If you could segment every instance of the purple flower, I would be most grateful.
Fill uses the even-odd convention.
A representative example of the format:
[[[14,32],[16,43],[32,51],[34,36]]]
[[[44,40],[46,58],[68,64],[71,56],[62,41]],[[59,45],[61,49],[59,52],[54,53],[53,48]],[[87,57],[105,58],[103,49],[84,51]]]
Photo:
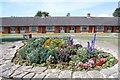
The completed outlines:
[[[68,37],[68,43],[73,43],[73,39],[70,37]]]
[[[96,34],[94,34],[94,38],[91,42],[91,44],[90,46],[90,42],[86,42],[88,43],[87,48],[88,51],[93,52],[95,44],[96,38]]]
[[[94,34],[94,43],[96,40],[96,34]]]
[[[94,47],[95,41],[93,39],[91,43],[91,48],[94,49]]]
[[[60,54],[63,55],[65,51],[66,50],[61,49],[63,50],[60,50]]]
[[[76,44],[72,45],[72,49],[73,49],[77,46],[75,45]]]

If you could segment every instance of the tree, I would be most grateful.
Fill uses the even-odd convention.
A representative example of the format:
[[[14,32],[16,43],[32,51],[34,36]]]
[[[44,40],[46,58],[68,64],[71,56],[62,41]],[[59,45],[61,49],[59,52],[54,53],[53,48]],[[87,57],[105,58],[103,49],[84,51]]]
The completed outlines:
[[[120,7],[116,8],[116,9],[113,14],[114,17],[120,17]]]
[[[47,12],[38,11],[35,16],[43,17],[42,16],[43,13],[45,17],[49,16],[49,13]]]
[[[66,17],[67,15],[69,18],[70,14],[71,13],[67,13]]]

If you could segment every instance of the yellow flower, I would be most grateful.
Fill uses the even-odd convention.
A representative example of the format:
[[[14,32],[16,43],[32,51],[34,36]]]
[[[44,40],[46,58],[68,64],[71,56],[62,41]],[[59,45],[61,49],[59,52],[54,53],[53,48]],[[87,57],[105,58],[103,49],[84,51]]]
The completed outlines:
[[[45,46],[46,49],[47,47],[47,49],[51,50],[50,47],[51,46]]]

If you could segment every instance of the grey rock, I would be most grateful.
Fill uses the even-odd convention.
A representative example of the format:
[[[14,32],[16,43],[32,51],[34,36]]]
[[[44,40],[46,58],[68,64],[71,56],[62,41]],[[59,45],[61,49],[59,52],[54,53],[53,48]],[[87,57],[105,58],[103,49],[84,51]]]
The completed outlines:
[[[74,72],[73,73],[73,78],[90,78],[90,77],[87,73],[86,71],[76,71]]]
[[[42,80],[46,75],[43,73],[39,74],[35,74],[35,76],[31,79],[34,80],[39,80],[37,79]]]
[[[14,78],[18,75],[24,72],[22,71],[17,71],[17,70],[10,76]]]
[[[18,68],[22,66],[17,64],[11,67],[12,70],[16,70]]]
[[[2,69],[8,69],[12,67],[13,66],[15,65],[12,63],[7,63],[9,64],[4,64],[2,65]]]
[[[90,77],[93,78],[104,78],[102,74],[101,75],[100,71],[94,70],[93,71],[89,71],[87,72]]]
[[[48,69],[43,73],[46,75],[52,72],[52,69]]]
[[[24,72],[20,71],[22,72],[18,75],[13,76],[13,78],[16,78],[19,79],[17,78],[22,79],[23,77],[24,76],[27,74],[28,74],[28,72]]]
[[[8,70],[7,70],[3,72],[2,73],[2,77],[9,78],[11,78],[11,74],[12,75],[14,71],[10,69]]]
[[[32,68],[32,66],[22,66],[16,69],[19,71],[30,72]]]
[[[47,68],[45,67],[37,67],[39,66],[33,68],[29,71],[32,72],[37,73],[41,73],[45,71]]]
[[[35,73],[29,73],[23,77],[23,80],[30,80],[34,77]]]
[[[63,70],[65,71],[61,71],[59,77],[60,78],[71,78],[72,76],[72,71],[68,70]]]
[[[58,78],[61,71],[62,70],[54,69],[50,72],[52,73],[47,74],[45,78]]]
[[[118,73],[117,65],[115,66],[114,66],[110,68],[106,69],[103,69],[99,72],[102,74],[103,74],[103,75],[106,79],[109,75],[110,76],[115,73]]]

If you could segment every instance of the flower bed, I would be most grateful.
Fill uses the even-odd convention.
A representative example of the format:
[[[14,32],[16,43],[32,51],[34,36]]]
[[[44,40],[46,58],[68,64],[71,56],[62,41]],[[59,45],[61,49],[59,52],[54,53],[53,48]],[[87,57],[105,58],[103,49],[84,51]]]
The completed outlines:
[[[44,67],[45,66],[49,68],[57,68],[62,69],[75,70],[73,71],[80,70],[78,71],[87,70],[91,70],[96,69],[98,70],[111,67],[117,63],[117,59],[111,54],[103,51],[100,51],[94,48],[96,39],[96,35],[95,33],[94,38],[91,42],[87,42],[87,47],[82,47],[82,45],[80,44],[76,44],[74,43],[72,38],[71,37],[59,38],[45,38],[33,39],[29,39],[29,40],[24,42],[25,45],[19,49],[16,55],[16,56],[13,61],[14,63],[19,64],[25,66],[40,66]]]

